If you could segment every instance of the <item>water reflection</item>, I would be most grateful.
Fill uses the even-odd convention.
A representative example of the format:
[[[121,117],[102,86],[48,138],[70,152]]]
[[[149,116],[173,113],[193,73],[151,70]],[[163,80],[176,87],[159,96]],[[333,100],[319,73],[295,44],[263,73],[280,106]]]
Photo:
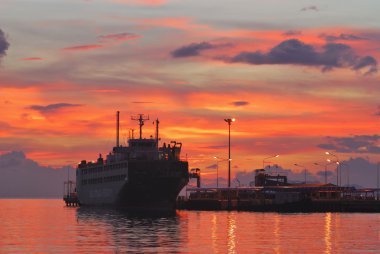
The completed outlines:
[[[212,217],[212,231],[211,236],[213,251],[213,253],[219,253],[217,247],[217,239],[218,223],[216,214],[213,214]]]
[[[274,228],[273,233],[275,245],[274,248],[275,253],[281,253],[280,250],[280,215],[278,214],[274,214]]]
[[[326,254],[330,254],[331,252],[331,224],[332,214],[330,213],[326,213],[325,216],[325,235],[324,239],[326,248],[325,251]]]
[[[235,213],[230,213],[227,215],[228,225],[228,253],[231,254],[235,254],[236,252],[236,217]]]
[[[0,253],[192,253],[345,253],[378,253],[380,249],[380,218],[378,214],[325,213],[303,214],[255,213],[247,212],[211,212],[181,211],[174,215],[154,215],[128,214],[122,211],[106,209],[82,208],[69,208],[64,206],[61,200],[0,200]]]
[[[134,253],[180,253],[183,242],[186,238],[180,229],[179,224],[179,216],[170,214],[133,214],[124,212],[119,210],[100,208],[79,208],[77,211],[77,217],[78,225],[84,227],[80,231],[81,244],[86,245],[90,245],[95,243],[102,246],[112,246],[112,251]]]

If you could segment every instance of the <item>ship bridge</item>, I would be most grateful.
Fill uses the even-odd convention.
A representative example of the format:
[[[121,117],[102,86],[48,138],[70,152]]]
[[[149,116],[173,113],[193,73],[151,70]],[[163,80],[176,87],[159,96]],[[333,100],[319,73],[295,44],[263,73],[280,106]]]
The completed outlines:
[[[152,137],[147,139],[142,137],[142,127],[144,124],[144,120],[148,120],[150,117],[144,117],[143,114],[139,114],[139,117],[133,118],[132,116],[132,120],[138,120],[140,128],[139,138],[134,138],[132,133],[132,137],[128,141],[128,146],[120,145],[119,138],[119,112],[117,112],[116,131],[116,145],[108,155],[107,153],[105,161],[100,154],[96,162],[92,161],[87,163],[85,160],[78,164],[78,168],[95,167],[112,164],[132,160],[146,160],[150,161],[155,160],[170,160],[179,161],[181,160],[180,156],[181,152],[182,144],[181,142],[171,141],[168,144],[164,143],[159,148],[159,138],[158,134],[159,128],[159,123],[158,118],[155,122],[156,128],[156,133],[155,138]]]

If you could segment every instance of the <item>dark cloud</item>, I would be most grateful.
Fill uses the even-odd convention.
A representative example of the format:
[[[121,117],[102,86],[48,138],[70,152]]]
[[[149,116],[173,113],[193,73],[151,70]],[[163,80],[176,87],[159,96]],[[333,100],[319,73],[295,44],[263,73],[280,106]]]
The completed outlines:
[[[268,53],[264,53],[260,51],[250,52],[242,52],[232,58],[230,62],[241,62],[258,65],[263,64],[292,64],[315,65],[318,63],[318,54],[313,47],[295,39],[291,39],[283,42],[271,49]]]
[[[81,106],[80,104],[76,104],[62,103],[59,103],[55,104],[50,104],[45,106],[39,105],[33,105],[28,108],[38,111],[42,113],[51,112],[62,108],[73,107]]]
[[[219,166],[217,164],[213,164],[206,167],[208,169],[215,169]]]
[[[233,105],[239,107],[240,106],[244,106],[249,105],[249,102],[245,101],[235,101],[231,103]]]
[[[332,171],[328,170],[326,171],[322,170],[320,171],[319,171],[315,174],[318,176],[324,178],[326,174],[327,178],[328,178],[336,174]]]
[[[287,37],[290,36],[294,36],[301,35],[302,33],[301,31],[295,30],[287,30],[289,31],[285,31],[282,35]]]
[[[318,37],[325,39],[325,40],[330,42],[342,40],[347,41],[355,41],[362,40],[366,40],[368,39],[357,35],[351,34],[341,34],[337,36],[335,35],[322,34]]]
[[[378,69],[377,68],[377,60],[370,56],[366,56],[358,59],[354,67],[352,68],[355,70],[359,70],[365,68],[369,68],[367,72],[365,73],[369,74],[376,73]]]
[[[70,179],[75,178],[75,173],[72,167],[67,166],[60,168],[45,167],[30,159],[28,159],[22,151],[14,151],[0,155],[0,197],[4,198],[5,197],[53,197],[55,198],[62,197],[62,190],[63,182],[68,178],[67,170],[73,171],[70,174]]]
[[[7,39],[3,31],[0,28],[0,58],[6,55],[6,52],[9,47],[10,44],[9,43],[7,40]]]
[[[171,54],[172,56],[177,58],[182,57],[188,57],[197,56],[201,53],[200,52],[205,50],[212,49],[220,47],[220,45],[216,45],[206,42],[202,42],[200,43],[193,43],[189,45],[181,47],[171,52]]]
[[[350,46],[344,44],[330,43],[324,45],[321,52],[317,51],[313,46],[296,39],[291,39],[282,42],[266,53],[260,51],[248,52],[242,52],[227,60],[233,63],[240,62],[254,65],[271,64],[288,64],[312,66],[321,67],[324,72],[336,68],[351,68],[352,70],[359,71],[364,70],[365,74],[372,74],[377,72],[377,61],[371,56],[358,56]]]
[[[309,6],[307,6],[302,8],[300,11],[319,11],[319,8],[317,6],[313,5]]]
[[[380,135],[357,135],[350,137],[327,137],[328,142],[324,144],[319,144],[318,147],[323,149],[330,150],[340,153],[373,153],[377,154],[380,153],[380,148],[377,144],[380,140]]]

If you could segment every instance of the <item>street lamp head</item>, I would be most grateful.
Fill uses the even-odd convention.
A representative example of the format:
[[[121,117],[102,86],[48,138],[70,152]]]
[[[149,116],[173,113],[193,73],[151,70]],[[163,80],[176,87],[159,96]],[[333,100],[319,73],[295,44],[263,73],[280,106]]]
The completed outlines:
[[[236,121],[236,119],[234,118],[230,119],[232,118],[228,118],[223,120],[228,123],[230,126],[231,124],[231,123]]]
[[[327,151],[324,153],[327,155],[331,154]]]
[[[213,156],[214,159],[218,159],[218,157],[217,156]]]
[[[280,156],[281,155],[277,155],[275,156],[276,158]]]
[[[331,160],[329,159],[326,160],[327,162],[331,162]]]

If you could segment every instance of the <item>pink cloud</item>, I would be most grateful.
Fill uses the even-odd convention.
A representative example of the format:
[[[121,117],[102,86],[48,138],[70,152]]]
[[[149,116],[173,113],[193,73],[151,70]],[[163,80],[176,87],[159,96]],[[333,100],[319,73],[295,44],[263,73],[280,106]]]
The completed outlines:
[[[141,37],[142,36],[136,34],[124,32],[125,33],[110,34],[106,35],[102,35],[98,37],[98,43],[96,44],[91,44],[75,46],[63,48],[64,51],[85,51],[94,50],[99,48],[103,48],[117,44],[118,44],[124,41],[136,39]]]
[[[166,3],[168,1],[166,0],[111,0],[112,2],[128,4],[136,5],[140,5],[157,6],[162,5]]]
[[[117,41],[124,41],[136,39],[141,37],[141,36],[136,34],[130,33],[125,32],[125,33],[110,34],[106,35],[99,36],[100,42]]]
[[[155,27],[161,27],[172,28],[180,30],[184,30],[193,31],[196,29],[205,29],[209,27],[206,25],[194,23],[192,18],[186,17],[169,17],[167,18],[144,18],[130,19],[130,21],[144,24],[145,25]]]
[[[29,61],[37,61],[46,60],[44,58],[36,57],[31,57],[27,58],[23,58],[20,60]]]
[[[90,44],[88,45],[84,45],[69,47],[63,48],[63,50],[68,51],[87,51],[96,49],[104,47],[103,45],[97,44]]]

